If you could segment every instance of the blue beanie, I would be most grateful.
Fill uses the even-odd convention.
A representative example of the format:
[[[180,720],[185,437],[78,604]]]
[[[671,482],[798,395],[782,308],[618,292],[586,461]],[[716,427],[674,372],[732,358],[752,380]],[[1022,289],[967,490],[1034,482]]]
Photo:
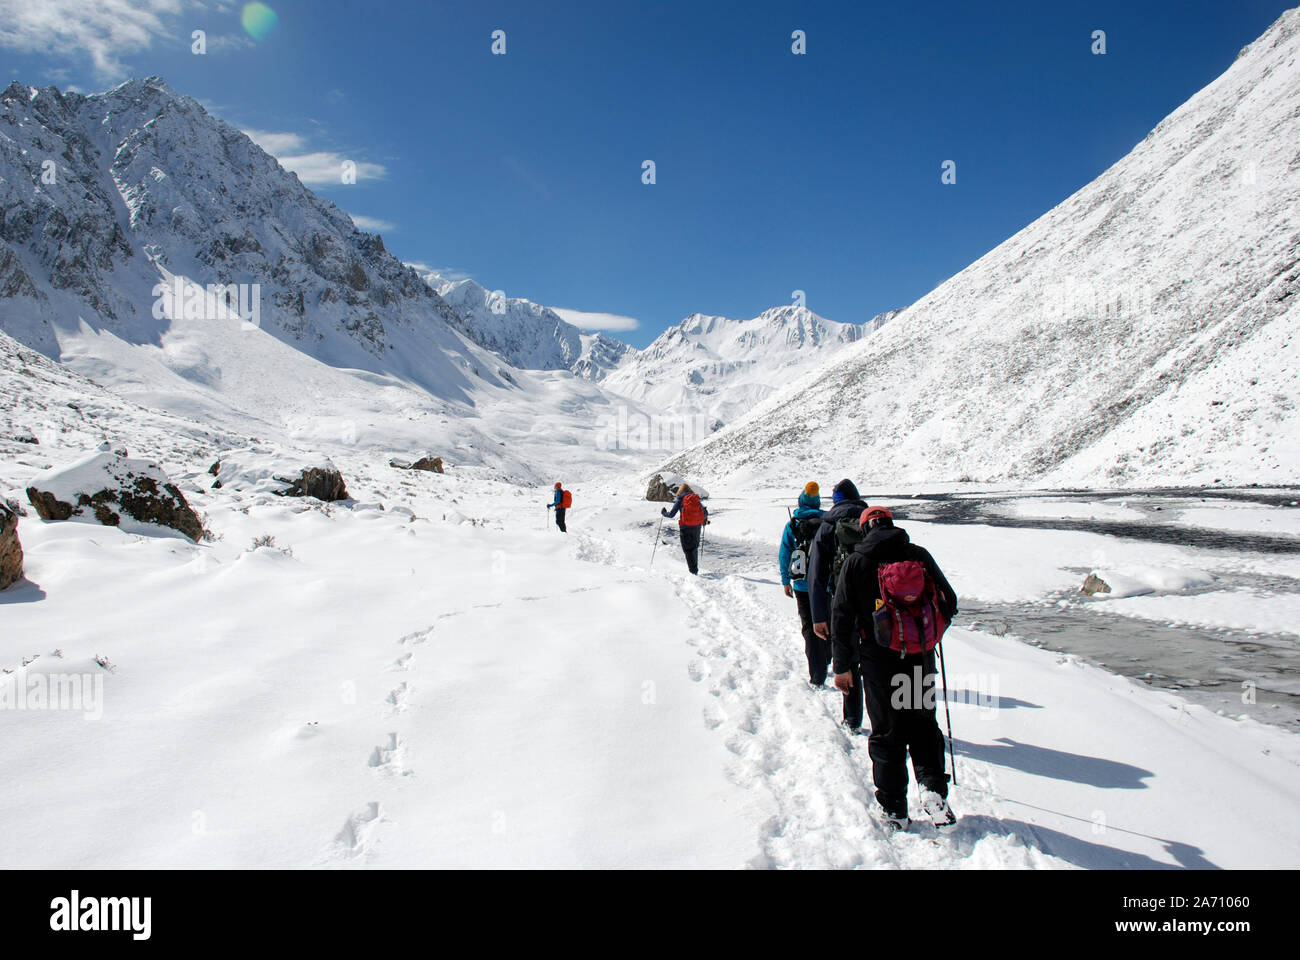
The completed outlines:
[[[854,483],[848,479],[844,479],[835,485],[833,492],[833,502],[838,503],[847,499],[854,500],[859,499],[859,492]]]

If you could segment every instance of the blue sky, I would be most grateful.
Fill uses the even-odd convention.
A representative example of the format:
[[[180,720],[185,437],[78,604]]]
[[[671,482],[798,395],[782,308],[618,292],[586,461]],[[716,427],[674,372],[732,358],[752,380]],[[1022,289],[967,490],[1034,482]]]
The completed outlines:
[[[97,91],[127,77],[155,74],[261,140],[318,191],[380,233],[396,255],[549,305],[634,319],[637,328],[612,332],[640,346],[693,311],[748,318],[804,290],[808,307],[830,319],[855,322],[912,302],[1084,185],[1129,151],[1159,121],[1217,75],[1288,6],[1263,0],[1154,2],[844,3],[695,3],[277,0],[275,29],[256,41],[240,25],[241,4],[224,0],[0,0],[0,50],[13,78]],[[359,182],[344,186],[331,173],[343,158],[359,163]],[[191,30],[207,31],[208,54],[191,54]],[[492,55],[492,32],[505,30],[506,55]],[[806,31],[807,54],[791,53],[795,29]],[[1106,31],[1106,55],[1090,52],[1097,28]],[[956,162],[956,185],[940,183],[946,160]],[[641,183],[645,160],[656,164],[656,184]]]

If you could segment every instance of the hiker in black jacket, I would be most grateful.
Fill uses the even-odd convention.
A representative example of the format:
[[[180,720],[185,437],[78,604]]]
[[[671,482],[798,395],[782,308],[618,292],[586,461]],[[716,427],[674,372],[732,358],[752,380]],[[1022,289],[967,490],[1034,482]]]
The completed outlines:
[[[873,616],[881,592],[878,573],[881,565],[911,560],[921,563],[936,589],[939,611],[948,623],[957,613],[957,595],[928,551],[912,543],[906,531],[894,526],[891,512],[876,506],[862,513],[860,522],[866,534],[844,564],[833,601],[832,638],[836,686],[843,690],[859,682],[863,689],[871,729],[868,746],[877,798],[890,826],[905,827],[908,821],[907,804],[908,780],[906,765],[909,750],[915,776],[922,789],[922,809],[939,826],[956,821],[946,801],[949,777],[945,770],[945,742],[935,714],[936,670],[934,650],[903,655],[875,642]],[[851,669],[860,664],[860,679]]]
[[[823,515],[821,525],[811,545],[807,579],[809,604],[814,634],[824,640],[830,640],[830,608],[836,585],[830,581],[832,565],[837,549],[835,530],[837,521],[844,519],[856,519],[867,507],[853,482],[844,478],[833,487],[833,507]],[[858,732],[862,726],[864,714],[862,684],[857,674],[858,668],[855,662],[849,667],[855,678],[853,687],[843,693],[843,724],[854,732]]]

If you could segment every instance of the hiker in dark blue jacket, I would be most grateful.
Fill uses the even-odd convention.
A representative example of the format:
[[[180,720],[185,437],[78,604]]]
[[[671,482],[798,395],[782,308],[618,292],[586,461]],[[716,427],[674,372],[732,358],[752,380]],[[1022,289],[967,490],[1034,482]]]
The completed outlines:
[[[825,642],[830,640],[830,610],[836,584],[831,582],[832,563],[838,547],[835,532],[836,523],[843,519],[857,520],[868,505],[862,500],[854,483],[848,479],[843,479],[833,487],[833,507],[823,515],[822,524],[813,542],[809,560],[808,593],[814,633]],[[849,692],[844,695],[843,722],[853,733],[861,730],[864,714],[863,689],[858,666],[853,663],[854,683]]]
[[[566,509],[563,504],[563,497],[564,493],[561,482],[557,481],[554,486],[554,498],[552,503],[548,505],[548,509],[554,509],[556,525],[561,532],[567,532],[566,521],[565,522]]]
[[[689,571],[693,575],[698,575],[698,560],[702,537],[703,527],[709,523],[707,508],[703,506],[700,496],[684,482],[679,489],[671,513],[665,508],[661,508],[661,516],[671,519],[680,513],[679,526],[679,538]]]
[[[798,498],[798,507],[785,527],[780,546],[778,559],[785,595],[796,599],[808,665],[810,685],[821,687],[825,682],[831,657],[830,644],[814,634],[806,576],[810,538],[805,534],[801,551],[799,533],[810,528],[814,533],[819,527],[822,514],[818,483],[810,481]],[[791,569],[792,557],[805,573],[802,577]]]

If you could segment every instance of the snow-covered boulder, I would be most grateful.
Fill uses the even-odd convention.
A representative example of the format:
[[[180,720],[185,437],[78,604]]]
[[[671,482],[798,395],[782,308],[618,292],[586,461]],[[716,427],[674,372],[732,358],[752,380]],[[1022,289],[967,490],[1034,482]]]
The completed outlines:
[[[657,473],[651,480],[647,490],[646,499],[650,501],[663,502],[671,502],[675,499],[683,484],[687,484],[701,499],[709,499],[708,491],[695,482],[688,482],[683,477],[670,473]]]
[[[5,589],[23,577],[23,552],[17,535],[18,515],[0,502],[0,591]]]
[[[258,493],[297,497],[312,497],[324,501],[346,500],[349,496],[341,473],[329,458],[319,453],[308,458],[273,448],[252,447],[224,453],[210,471],[216,470],[213,488],[245,493]]]
[[[444,473],[444,464],[441,457],[426,456],[412,463],[402,459],[395,458],[389,461],[391,466],[397,469]]]
[[[672,491],[664,480],[662,474],[655,474],[651,479],[649,483],[645,499],[649,501],[660,502],[670,502],[674,499]]]
[[[6,439],[19,443],[34,445],[39,445],[39,440],[33,432],[33,431],[22,425],[10,422],[0,434]]]
[[[202,524],[182,493],[153,462],[129,458],[125,449],[108,449],[106,444],[98,450],[68,465],[43,472],[32,479],[26,491],[29,500],[43,521],[63,521],[78,517],[92,517],[103,525],[120,526],[123,514],[136,521],[171,528],[196,541],[203,535]]]

